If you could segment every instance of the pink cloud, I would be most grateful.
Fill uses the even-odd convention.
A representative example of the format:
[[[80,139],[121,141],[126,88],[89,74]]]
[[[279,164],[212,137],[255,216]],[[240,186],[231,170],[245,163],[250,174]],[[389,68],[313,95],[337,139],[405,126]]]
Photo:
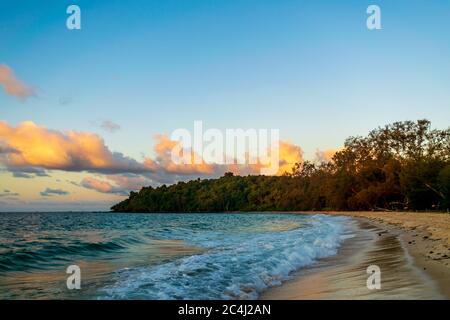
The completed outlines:
[[[9,66],[2,64],[4,65],[0,65],[0,85],[3,86],[4,90],[8,95],[16,97],[22,100],[25,100],[30,97],[35,95],[34,89],[30,87],[15,77],[13,70]]]

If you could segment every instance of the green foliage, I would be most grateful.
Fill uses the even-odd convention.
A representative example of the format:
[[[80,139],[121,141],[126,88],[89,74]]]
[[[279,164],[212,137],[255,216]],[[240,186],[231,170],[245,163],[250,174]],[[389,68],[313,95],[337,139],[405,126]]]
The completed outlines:
[[[399,210],[429,210],[433,209],[446,210],[450,209],[450,129],[442,130],[432,130],[430,122],[426,120],[398,122],[371,131],[367,137],[350,137],[345,142],[343,150],[335,154],[332,161],[328,163],[316,163],[306,162],[295,165],[291,174],[283,176],[234,176],[231,172],[218,179],[194,180],[156,188],[148,187],[142,188],[138,193],[132,192],[129,198],[112,207],[112,210],[122,212],[221,212],[244,211],[291,211],[314,210],[377,210],[382,209]]]
[[[440,172],[438,178],[438,189],[442,193],[443,197],[442,204],[441,208],[444,209],[449,210],[450,206],[450,165],[446,165]]]

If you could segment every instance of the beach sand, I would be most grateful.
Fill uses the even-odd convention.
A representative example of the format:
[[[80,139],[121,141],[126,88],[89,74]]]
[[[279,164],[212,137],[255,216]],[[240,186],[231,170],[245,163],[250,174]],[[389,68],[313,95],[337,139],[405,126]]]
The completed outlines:
[[[450,299],[450,214],[429,213],[375,212],[323,212],[332,215],[342,215],[354,217],[355,230],[354,237],[344,242],[337,255],[319,261],[311,267],[301,270],[293,275],[291,279],[278,286],[269,289],[261,295],[260,299],[408,299]],[[376,265],[380,267],[381,273],[381,289],[369,290],[365,284],[369,276],[366,272],[368,265]]]

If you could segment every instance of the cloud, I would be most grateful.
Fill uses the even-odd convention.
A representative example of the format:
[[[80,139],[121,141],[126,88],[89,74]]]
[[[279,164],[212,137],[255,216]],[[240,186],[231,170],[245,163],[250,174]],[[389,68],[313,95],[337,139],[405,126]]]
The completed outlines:
[[[20,152],[6,145],[6,143],[0,140],[0,157],[1,157],[7,154],[13,153],[17,153]]]
[[[7,198],[5,197],[11,198],[15,198],[19,196],[21,194],[14,192],[9,191],[11,190],[5,189],[3,193],[0,193],[0,197]]]
[[[343,150],[343,148],[334,148],[336,149],[317,150],[316,149],[315,157],[316,155],[315,160],[318,162],[331,162],[333,158],[336,153]]]
[[[40,195],[46,197],[54,195],[67,195],[70,193],[61,189],[58,189],[46,188],[44,191],[40,192]]]
[[[116,193],[116,191],[111,183],[106,181],[103,181],[93,177],[87,177],[82,180],[81,185],[82,186],[89,189],[95,190],[102,193]]]
[[[277,175],[281,175],[285,173],[290,173],[295,164],[303,162],[303,150],[298,146],[291,143],[287,141],[280,141],[279,146],[279,169]]]
[[[195,163],[194,158],[199,156],[190,150],[184,150],[184,152],[190,153],[190,164],[176,163],[172,160],[172,150],[178,147],[181,151],[182,146],[180,142],[171,140],[165,135],[156,135],[155,138],[158,141],[154,148],[156,155],[156,159],[146,158],[144,162],[145,166],[154,172],[163,171],[170,174],[185,175],[202,174],[213,174],[217,169],[217,165],[208,164],[202,159],[199,163]]]
[[[109,132],[113,133],[119,130],[120,130],[121,126],[120,125],[113,122],[109,120],[104,120],[100,126],[100,127]]]
[[[107,193],[123,195],[128,195],[130,191],[138,190],[144,186],[148,185],[151,181],[144,177],[140,176],[114,175],[108,175],[110,176],[105,176],[103,180],[93,177],[86,177],[81,181],[80,186],[90,189],[95,190],[102,193]]]
[[[36,177],[50,177],[50,175],[44,170],[40,168],[30,167],[20,167],[16,168],[12,167],[7,170],[12,173],[13,177],[20,178],[26,178],[28,179]]]
[[[30,97],[35,95],[34,89],[28,86],[18,79],[16,78],[12,69],[6,65],[2,64],[0,67],[0,83],[7,95],[13,96],[22,100],[25,100]]]
[[[127,157],[120,153],[110,151],[101,137],[95,134],[71,131],[65,132],[61,132],[44,128],[30,121],[20,123],[16,128],[9,125],[4,121],[0,121],[0,141],[3,141],[3,146],[7,146],[8,150],[15,150],[8,153],[3,152],[0,156],[0,160],[11,172],[20,168],[37,167],[48,170],[80,171],[84,171],[115,174],[113,173],[141,173],[149,170],[144,165],[131,158]]]
[[[152,176],[153,180],[161,182],[170,183],[176,180],[185,180],[192,177],[199,176],[220,176],[227,172],[232,172],[239,175],[260,174],[261,170],[270,166],[261,163],[249,164],[208,164],[197,154],[188,149],[184,149],[184,152],[188,152],[191,164],[177,164],[172,161],[171,153],[174,148],[182,149],[180,142],[171,140],[166,135],[157,135],[156,138],[158,142],[155,146],[154,150],[156,154],[156,159],[146,158],[144,164],[155,173]],[[287,141],[279,141],[278,149],[273,151],[279,153],[279,168],[276,174],[281,175],[286,172],[290,172],[296,163],[303,162],[303,150],[299,147]],[[196,164],[194,160],[195,157],[199,157],[200,161]]]
[[[197,154],[189,150],[183,149],[190,158],[192,164],[182,164],[172,161],[172,152],[174,148],[182,149],[181,142],[171,140],[165,135],[155,135],[154,157],[146,157],[142,163],[120,153],[111,151],[100,136],[92,133],[72,131],[62,132],[45,128],[30,121],[20,123],[15,128],[4,121],[0,121],[0,161],[13,176],[23,178],[29,178],[47,176],[48,170],[59,170],[73,172],[87,172],[106,176],[103,180],[96,178],[87,178],[81,182],[81,186],[106,193],[123,194],[149,184],[171,183],[201,177],[215,177],[220,176],[229,171],[242,175],[253,174],[260,174],[262,168],[269,167],[260,163],[252,164],[212,164],[205,161]],[[279,141],[278,151],[279,155],[279,170],[275,173],[280,175],[286,172],[290,172],[295,163],[302,162],[303,150],[298,146],[286,141]],[[195,157],[200,159],[199,164],[194,161]],[[71,184],[80,185],[76,181]]]

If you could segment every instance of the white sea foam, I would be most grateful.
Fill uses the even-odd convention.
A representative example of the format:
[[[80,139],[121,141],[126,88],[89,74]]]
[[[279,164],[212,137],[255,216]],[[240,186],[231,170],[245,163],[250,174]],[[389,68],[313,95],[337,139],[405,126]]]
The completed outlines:
[[[118,270],[115,275],[113,284],[102,289],[100,295],[101,299],[256,299],[261,292],[268,287],[276,285],[287,279],[292,272],[313,263],[318,259],[336,254],[339,246],[349,235],[348,218],[315,215],[302,217],[305,223],[301,223],[298,228],[285,231],[235,234],[231,233],[203,232],[184,240],[191,244],[205,248],[203,253],[186,257],[167,263],[154,266]]]

